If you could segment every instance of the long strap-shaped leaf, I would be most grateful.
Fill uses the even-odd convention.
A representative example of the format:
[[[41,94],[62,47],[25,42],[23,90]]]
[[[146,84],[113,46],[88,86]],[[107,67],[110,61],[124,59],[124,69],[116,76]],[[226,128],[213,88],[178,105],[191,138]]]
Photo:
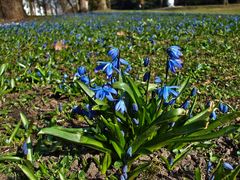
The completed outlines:
[[[237,118],[238,117],[240,117],[240,112],[231,112],[233,113],[223,115],[221,116],[216,120],[209,125],[208,124],[208,128],[197,132],[192,134],[191,136],[200,136],[205,135],[209,133],[216,128],[221,126]]]
[[[138,102],[136,100],[133,92],[129,85],[123,82],[117,82],[113,84],[113,86],[114,88],[122,90],[128,93],[128,94],[131,98],[134,103]]]
[[[198,136],[183,137],[169,140],[169,142],[190,142],[203,141],[212,139],[217,138],[224,135],[235,132],[236,130],[240,128],[240,126],[230,126],[226,127],[218,131],[207,134],[206,135]]]
[[[65,140],[81,144],[103,152],[111,152],[111,150],[105,147],[104,143],[98,141],[90,136],[83,134],[85,132],[79,132],[73,133],[66,131],[68,130],[61,129],[61,130],[55,127],[51,127],[49,128],[45,128],[41,130],[38,134],[42,134],[53,135],[53,136],[61,138]]]
[[[198,131],[202,129],[206,126],[207,122],[208,121],[200,121],[181,127],[179,127],[170,131],[163,133],[158,134],[150,141],[144,145],[143,145],[142,149],[146,149],[152,152],[152,151],[157,150],[162,147],[171,142],[173,141],[170,141],[177,137],[185,135],[188,135],[194,132]],[[183,137],[179,138],[180,139]]]

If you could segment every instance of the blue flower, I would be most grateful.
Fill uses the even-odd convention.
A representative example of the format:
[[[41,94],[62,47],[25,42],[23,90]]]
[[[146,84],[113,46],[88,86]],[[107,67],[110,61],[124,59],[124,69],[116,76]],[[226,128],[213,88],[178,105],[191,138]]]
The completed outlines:
[[[87,104],[84,109],[83,109],[78,106],[74,106],[72,110],[73,113],[80,115],[86,116],[90,119],[91,119],[96,115],[96,111],[92,110],[92,106],[91,106],[88,104]]]
[[[96,67],[95,70],[96,73],[101,70],[102,71],[106,73],[107,74],[107,78],[111,78],[113,73],[113,66],[111,62],[107,62],[99,61],[100,62],[96,62],[100,65]]]
[[[182,49],[178,46],[172,46],[167,49],[168,56],[169,54],[170,59],[181,59],[179,58],[184,55],[182,53],[180,50]]]
[[[181,69],[182,67],[182,60],[179,58],[183,55],[180,50],[181,50],[181,48],[177,46],[171,46],[171,47],[167,49],[167,52],[169,56],[169,60],[167,62],[167,67],[168,71],[169,69],[174,73],[176,73],[176,68],[177,68]]]
[[[123,174],[124,173],[127,173],[128,166],[126,164],[122,169]]]
[[[228,106],[221,103],[219,105],[219,110],[223,113],[227,113],[228,111]]]
[[[167,62],[167,68],[171,70],[171,72],[176,73],[176,68],[181,69],[182,67],[182,60],[180,59],[169,59]]]
[[[117,72],[120,72],[118,70],[121,68],[118,66],[123,65],[127,66],[124,71],[126,73],[130,71],[132,69],[129,63],[125,59],[119,58],[121,59],[116,58],[116,59],[112,61],[112,62],[114,69],[116,69]]]
[[[77,74],[76,72],[74,76],[79,78],[80,80],[81,81],[87,85],[90,83],[90,80],[88,76],[84,74],[86,74],[86,68],[82,66],[77,69]]]
[[[171,94],[172,95],[175,97],[176,97],[180,94],[176,91],[172,89],[176,89],[180,87],[176,86],[165,86],[161,88],[157,90],[157,91],[159,98],[163,98],[166,102]]]
[[[88,85],[90,82],[89,77],[84,75],[85,76],[81,76],[80,79],[84,84]]]
[[[147,67],[149,65],[150,61],[149,57],[146,57],[144,60],[144,66]]]
[[[115,106],[115,111],[120,111],[123,115],[125,111],[126,113],[127,111],[127,109],[125,103],[122,99],[120,99]]]
[[[24,155],[27,155],[28,154],[27,143],[25,141],[22,146],[22,148]]]
[[[127,155],[130,157],[132,157],[132,147],[130,146],[127,151]]]
[[[161,78],[158,76],[156,76],[154,81],[156,84],[160,84],[161,82]]]
[[[182,108],[186,110],[189,106],[190,104],[190,100],[186,100],[181,106]]]
[[[233,170],[234,169],[232,165],[230,163],[224,162],[223,165],[224,168],[228,170]]]
[[[216,120],[217,116],[215,111],[211,111],[213,112],[210,114],[210,119],[215,120]]]
[[[117,91],[108,85],[104,85],[103,87],[96,87],[92,89],[95,93],[95,98],[97,99],[104,100],[105,96],[109,101],[113,101],[114,100],[112,94],[115,94],[116,96],[117,92]]]
[[[72,113],[76,114],[80,114],[79,115],[83,112],[82,111],[79,106],[74,106],[72,110]]]
[[[208,161],[207,168],[207,173],[209,174],[213,166],[211,161]]]
[[[150,78],[150,72],[146,72],[143,77],[143,81],[145,82],[149,80]]]
[[[138,110],[138,105],[135,103],[132,104],[133,111],[137,112]]]
[[[191,96],[195,96],[197,93],[197,89],[198,88],[194,87],[191,92]]]
[[[77,71],[77,75],[80,76],[84,75],[86,72],[86,68],[83,66],[82,66],[78,68]]]
[[[133,118],[133,121],[135,125],[139,125],[139,120],[135,118]]]
[[[109,55],[112,59],[113,60],[119,57],[119,49],[117,48],[112,48],[112,50],[111,48],[109,52],[108,50],[108,57]]]
[[[58,106],[59,113],[60,111],[61,113],[63,109],[62,104],[63,103],[59,103]]]

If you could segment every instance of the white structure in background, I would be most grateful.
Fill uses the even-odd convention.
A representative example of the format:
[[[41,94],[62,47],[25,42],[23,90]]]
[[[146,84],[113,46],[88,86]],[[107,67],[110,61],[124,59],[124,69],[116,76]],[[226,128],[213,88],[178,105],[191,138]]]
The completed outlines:
[[[39,7],[37,3],[34,1],[33,12],[34,12],[36,16],[43,16],[44,14],[44,12],[43,7]],[[23,5],[24,9],[27,14],[27,15],[31,15],[30,12],[30,4],[28,0],[23,0]]]
[[[168,7],[174,7],[174,1],[176,0],[168,0],[167,3]]]
[[[47,13],[48,14],[56,15],[62,14],[62,9],[59,4],[58,1],[59,0],[47,0],[47,3],[51,6],[48,6]],[[36,0],[34,0],[33,8],[33,12],[35,16],[45,16],[43,7],[39,4],[38,4]],[[30,10],[30,4],[28,0],[23,0],[23,5],[24,9],[27,14],[27,15],[31,15]],[[43,3],[41,2],[43,1],[39,0],[40,3]],[[56,13],[57,11],[57,14]]]

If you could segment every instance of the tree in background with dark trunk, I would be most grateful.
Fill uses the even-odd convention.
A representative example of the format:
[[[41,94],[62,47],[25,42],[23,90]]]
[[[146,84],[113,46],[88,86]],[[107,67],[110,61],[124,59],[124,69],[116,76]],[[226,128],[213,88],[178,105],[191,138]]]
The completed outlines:
[[[22,0],[0,0],[1,2],[0,1],[1,7],[1,11],[4,19],[9,20],[20,20],[25,18],[26,16],[26,14],[23,8]]]
[[[107,8],[107,4],[106,0],[98,0],[98,5],[97,9],[100,10],[106,10]]]

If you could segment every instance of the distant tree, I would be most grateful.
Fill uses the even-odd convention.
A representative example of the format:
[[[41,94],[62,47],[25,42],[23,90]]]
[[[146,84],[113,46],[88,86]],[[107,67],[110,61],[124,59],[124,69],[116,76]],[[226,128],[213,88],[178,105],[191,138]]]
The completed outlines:
[[[35,15],[34,8],[34,0],[29,0],[29,4],[30,14],[31,16]]]
[[[20,20],[25,18],[26,16],[26,14],[23,7],[22,0],[0,0],[1,6],[1,11],[4,19],[15,20]]]
[[[107,8],[107,4],[106,0],[98,0],[98,5],[97,9],[100,10],[106,10]]]
[[[140,9],[144,8],[144,4],[145,4],[144,0],[139,0],[138,3],[138,5]]]
[[[79,8],[80,12],[87,12],[89,9],[88,4],[88,0],[79,0]]]
[[[108,9],[111,9],[111,0],[107,0],[107,5]]]
[[[228,0],[224,0],[223,4],[224,2],[224,5],[228,5],[229,1],[228,3]]]
[[[59,3],[62,9],[62,12],[65,13],[66,13],[68,8],[67,7],[67,1],[65,0],[59,0]]]
[[[3,18],[2,8],[1,4],[1,0],[0,1],[0,18]]]

